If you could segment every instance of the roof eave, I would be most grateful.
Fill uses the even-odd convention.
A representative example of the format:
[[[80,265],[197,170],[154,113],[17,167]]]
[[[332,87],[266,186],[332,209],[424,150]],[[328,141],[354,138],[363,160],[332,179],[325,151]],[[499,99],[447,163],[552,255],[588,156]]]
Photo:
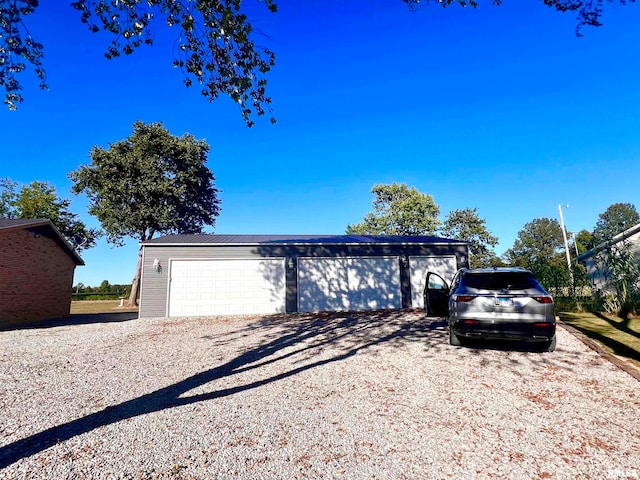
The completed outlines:
[[[53,223],[47,219],[37,219],[32,221],[21,223],[17,223],[14,225],[7,225],[0,227],[1,230],[21,229],[25,229],[41,227],[47,227],[51,229],[59,240],[61,248],[69,255],[77,266],[84,266],[85,262]]]
[[[576,261],[580,262],[586,260],[591,257],[596,255],[602,251],[640,232],[640,223],[634,226],[613,237],[609,240],[600,244],[592,249],[576,257]]]
[[[437,246],[448,245],[469,245],[469,242],[460,241],[442,242],[336,242],[314,242],[294,241],[290,242],[286,241],[268,241],[266,242],[231,242],[223,243],[201,242],[196,243],[194,242],[141,242],[140,245],[144,247],[149,246],[175,247],[180,246],[200,246],[204,247],[217,246],[260,246],[275,245],[282,246],[286,245],[297,246],[322,245],[348,245],[352,246],[365,245],[425,245],[425,244]]]

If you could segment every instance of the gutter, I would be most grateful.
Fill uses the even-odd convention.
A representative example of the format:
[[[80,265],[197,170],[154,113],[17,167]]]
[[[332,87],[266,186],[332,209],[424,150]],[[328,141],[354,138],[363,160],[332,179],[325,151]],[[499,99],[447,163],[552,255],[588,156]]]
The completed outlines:
[[[632,227],[613,237],[609,240],[600,244],[594,248],[580,255],[576,259],[576,261],[583,262],[589,258],[596,255],[602,251],[609,248],[614,245],[622,241],[623,241],[639,232],[640,232],[640,223]]]

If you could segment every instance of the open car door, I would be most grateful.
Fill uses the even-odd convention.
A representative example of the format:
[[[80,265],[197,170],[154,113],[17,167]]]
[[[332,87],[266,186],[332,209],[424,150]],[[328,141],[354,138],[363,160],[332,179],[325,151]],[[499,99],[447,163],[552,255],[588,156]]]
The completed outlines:
[[[445,280],[437,274],[429,271],[426,278],[424,294],[424,305],[427,316],[443,317],[448,315],[449,286]]]

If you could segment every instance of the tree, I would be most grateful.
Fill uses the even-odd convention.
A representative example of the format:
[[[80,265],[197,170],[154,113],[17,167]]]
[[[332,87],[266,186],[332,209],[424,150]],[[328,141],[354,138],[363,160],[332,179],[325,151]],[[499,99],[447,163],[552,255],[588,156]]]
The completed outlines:
[[[524,267],[530,270],[546,288],[559,289],[570,285],[569,273],[563,251],[564,243],[561,226],[556,219],[538,218],[526,224],[519,232],[512,248],[505,252],[504,257],[510,265]]]
[[[153,31],[162,28],[177,29],[176,42],[178,54],[172,65],[181,69],[185,76],[184,83],[188,87],[196,83],[200,86],[202,95],[213,101],[221,95],[228,95],[239,104],[242,116],[249,127],[254,124],[253,114],[262,115],[267,111],[271,113],[271,98],[266,95],[266,75],[275,64],[275,54],[270,50],[257,44],[255,40],[256,32],[244,11],[242,0],[77,0],[71,2],[71,7],[78,11],[80,20],[93,33],[102,31],[115,35],[105,54],[108,59],[131,54],[141,46],[153,44]],[[26,24],[26,18],[38,9],[39,0],[0,0],[0,85],[5,88],[5,104],[12,110],[23,101],[22,88],[17,76],[30,66],[39,80],[41,89],[48,89],[43,61],[44,45],[32,37]],[[576,13],[578,22],[577,34],[583,25],[599,26],[605,0],[582,1],[574,0],[542,0],[545,5],[558,11]],[[445,7],[455,4],[476,7],[478,2],[474,0],[436,0],[438,5]],[[419,5],[429,4],[431,0],[402,0],[412,9]],[[264,0],[265,5],[272,13],[277,11],[276,0]],[[608,2],[624,5],[626,0],[608,0]],[[500,5],[502,0],[492,0],[493,4]]]
[[[435,235],[441,223],[438,219],[439,213],[439,208],[431,195],[420,193],[415,187],[409,187],[404,183],[397,183],[391,184],[375,184],[371,191],[375,197],[373,203],[374,211],[367,213],[361,223],[347,226],[346,233],[357,235]]]
[[[595,245],[608,241],[616,235],[640,223],[640,217],[634,205],[630,203],[615,203],[608,207],[606,211],[601,213],[594,229],[593,234]]]
[[[90,201],[89,213],[97,217],[101,223],[110,243],[122,245],[126,236],[143,242],[150,239],[156,234],[185,233],[201,233],[205,224],[214,226],[219,210],[218,190],[214,186],[215,178],[207,166],[207,156],[210,148],[204,140],[196,140],[192,135],[174,136],[160,123],[147,124],[135,122],[131,136],[112,144],[106,149],[95,146],[90,153],[92,163],[68,174],[74,183],[72,190],[75,194],[85,193]],[[136,306],[142,263],[142,251],[140,250],[136,272],[133,280],[128,306]]]
[[[98,288],[98,291],[102,293],[110,293],[111,291],[111,286],[108,280],[103,280]]]
[[[442,231],[443,236],[455,239],[469,241],[470,263],[471,268],[495,266],[497,258],[493,249],[498,243],[498,238],[490,233],[486,227],[486,220],[479,217],[477,213],[477,208],[468,208],[460,210],[452,210],[446,217]]]
[[[0,216],[8,218],[37,219],[50,219],[75,250],[80,251],[94,246],[101,232],[97,229],[90,229],[80,220],[78,215],[70,211],[70,200],[59,198],[54,187],[46,182],[35,181],[28,185],[24,185],[16,192],[18,183],[3,178],[0,182]]]
[[[580,255],[591,249],[595,247],[594,238],[592,233],[587,230],[583,229],[574,235],[574,241],[575,247],[577,251]]]
[[[8,177],[4,179],[0,179],[0,218],[16,218],[18,215],[13,204],[17,195],[15,190],[19,183],[11,181]]]

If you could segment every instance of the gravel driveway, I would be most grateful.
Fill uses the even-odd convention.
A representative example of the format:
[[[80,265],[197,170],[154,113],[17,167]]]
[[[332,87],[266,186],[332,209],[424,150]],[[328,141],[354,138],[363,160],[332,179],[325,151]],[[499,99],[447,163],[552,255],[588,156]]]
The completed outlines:
[[[413,310],[375,314],[348,314],[129,320],[115,323],[96,323],[0,332],[0,479],[292,479],[296,478],[361,479],[571,479],[640,479],[640,382],[596,354],[562,328],[558,329],[558,348],[553,354],[494,348],[450,348],[445,328]]]

